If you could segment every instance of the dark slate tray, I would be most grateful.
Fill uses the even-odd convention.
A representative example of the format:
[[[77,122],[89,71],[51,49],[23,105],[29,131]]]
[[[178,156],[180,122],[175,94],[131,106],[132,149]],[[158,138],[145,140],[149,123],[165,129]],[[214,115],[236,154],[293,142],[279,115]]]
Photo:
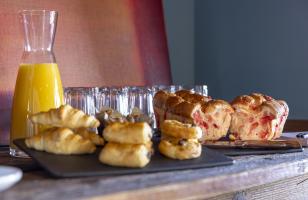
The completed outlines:
[[[52,175],[56,177],[71,177],[94,176],[105,176],[114,175],[135,174],[167,171],[202,168],[221,166],[233,164],[233,160],[214,150],[203,147],[202,155],[196,159],[186,160],[182,161],[169,159],[163,156],[156,150],[154,155],[152,157],[151,161],[146,167],[139,169],[140,168],[135,168],[113,167],[100,163],[98,159],[98,155],[101,149],[98,149],[95,154],[85,155],[73,155],[69,156],[52,154],[27,148],[24,142],[24,139],[17,139],[13,143],[29,155],[35,160],[46,170]]]

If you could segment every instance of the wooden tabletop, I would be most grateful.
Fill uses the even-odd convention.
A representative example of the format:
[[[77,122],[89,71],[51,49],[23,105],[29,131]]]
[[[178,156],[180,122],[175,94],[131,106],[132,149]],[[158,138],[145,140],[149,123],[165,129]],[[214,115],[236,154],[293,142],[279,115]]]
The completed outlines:
[[[288,196],[292,194],[287,189],[292,189],[299,199],[303,199],[308,196],[308,163],[308,149],[303,152],[283,154],[262,155],[256,156],[242,156],[232,157],[235,161],[234,165],[229,166],[199,169],[134,175],[64,179],[55,179],[51,177],[37,166],[31,159],[18,159],[9,157],[7,153],[7,149],[3,148],[0,151],[0,164],[15,165],[21,166],[26,170],[22,180],[14,186],[0,194],[0,199],[55,199],[59,200],[64,199],[105,199],[199,199],[224,197],[225,200],[229,194],[236,195],[248,195],[240,192],[243,191],[255,191],[254,195],[266,196],[274,200],[273,194]],[[271,190],[261,190],[257,188],[263,185],[271,185]]]

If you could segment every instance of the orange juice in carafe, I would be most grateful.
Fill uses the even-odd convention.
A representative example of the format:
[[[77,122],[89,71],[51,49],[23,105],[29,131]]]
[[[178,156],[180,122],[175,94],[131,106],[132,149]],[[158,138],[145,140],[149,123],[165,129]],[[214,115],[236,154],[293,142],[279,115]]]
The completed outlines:
[[[29,119],[29,115],[39,112],[48,110],[51,108],[55,108],[60,106],[63,102],[63,90],[59,72],[58,67],[56,63],[40,63],[38,64],[21,64],[19,68],[15,89],[13,104],[12,115],[11,130],[10,145],[13,146],[13,140],[19,138],[24,138],[33,134],[34,134],[34,127]]]
[[[10,140],[10,154],[16,156],[27,157],[27,155],[18,149],[13,143],[14,139],[30,137],[30,136],[47,127],[43,127],[32,124],[29,118],[32,114],[43,111],[47,111],[52,108],[56,108],[63,104],[63,90],[59,72],[55,57],[53,51],[53,43],[55,34],[57,18],[57,11],[37,10],[23,10],[20,14],[25,36],[23,53],[17,76],[13,101],[11,121]]]

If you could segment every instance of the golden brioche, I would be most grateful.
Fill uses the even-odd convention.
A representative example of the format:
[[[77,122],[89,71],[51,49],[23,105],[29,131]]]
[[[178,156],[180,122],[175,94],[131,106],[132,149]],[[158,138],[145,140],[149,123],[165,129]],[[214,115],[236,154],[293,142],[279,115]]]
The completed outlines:
[[[272,140],[280,137],[285,123],[288,116],[289,110],[287,103],[284,101],[276,100],[269,96],[257,93],[254,93],[250,95],[242,95],[237,97],[233,100],[231,104],[236,112],[232,116],[232,120],[230,128],[230,139],[237,140]]]
[[[217,140],[227,135],[228,130],[230,126],[231,120],[231,116],[234,111],[228,102],[221,100],[213,100],[209,97],[193,93],[189,91],[182,90],[173,94],[165,92],[159,92],[155,95],[153,100],[154,110],[155,115],[158,127],[161,128],[162,123],[166,120],[175,120],[179,121],[183,123],[189,123],[197,126],[201,128],[203,133],[201,141],[208,140]]]

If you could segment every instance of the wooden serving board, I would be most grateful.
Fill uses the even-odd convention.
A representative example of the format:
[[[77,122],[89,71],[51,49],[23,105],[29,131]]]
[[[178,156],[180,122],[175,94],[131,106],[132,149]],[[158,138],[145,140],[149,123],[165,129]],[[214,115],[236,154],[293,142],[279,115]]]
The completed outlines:
[[[226,140],[218,141],[207,141],[202,144],[209,148],[214,149],[228,156],[254,155],[258,155],[283,153],[287,153],[302,152],[303,150],[301,143],[295,139],[290,139],[283,137],[278,140],[268,141],[230,141]]]
[[[163,156],[156,150],[154,155],[152,156],[151,161],[146,167],[140,169],[138,168],[134,168],[114,167],[103,164],[99,162],[98,157],[101,147],[94,154],[84,155],[57,155],[31,149],[25,146],[24,139],[17,139],[13,143],[29,155],[35,160],[47,171],[53,176],[58,177],[71,177],[94,176],[102,176],[117,175],[146,173],[167,171],[202,168],[221,166],[233,164],[233,160],[214,150],[203,147],[202,154],[199,158],[188,160],[184,160],[182,161],[169,159]]]

